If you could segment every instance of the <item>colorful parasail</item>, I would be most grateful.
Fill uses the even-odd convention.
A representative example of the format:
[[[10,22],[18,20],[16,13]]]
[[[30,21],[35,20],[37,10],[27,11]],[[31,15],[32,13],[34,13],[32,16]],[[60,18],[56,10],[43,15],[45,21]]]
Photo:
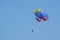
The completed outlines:
[[[46,21],[48,20],[48,14],[43,11],[44,10],[38,9],[36,11],[35,9],[35,13],[34,11],[36,18],[36,20],[39,22],[41,22],[41,20]]]

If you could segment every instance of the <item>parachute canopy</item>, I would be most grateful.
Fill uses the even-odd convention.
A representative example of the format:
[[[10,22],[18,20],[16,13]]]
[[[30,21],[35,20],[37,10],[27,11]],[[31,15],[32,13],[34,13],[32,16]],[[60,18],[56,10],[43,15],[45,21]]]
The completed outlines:
[[[43,11],[44,10],[38,9],[37,10],[36,9],[34,13],[36,17],[36,19],[39,23],[41,20],[47,21],[48,19],[48,14]]]

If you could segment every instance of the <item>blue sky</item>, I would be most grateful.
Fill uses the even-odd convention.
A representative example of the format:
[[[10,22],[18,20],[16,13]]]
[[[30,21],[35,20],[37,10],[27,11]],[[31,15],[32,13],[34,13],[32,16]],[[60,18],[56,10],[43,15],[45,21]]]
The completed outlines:
[[[0,0],[0,40],[60,40],[60,24],[59,26],[60,22],[60,0]],[[35,19],[34,11],[38,8],[40,8],[46,12],[49,16],[49,20],[46,22],[42,21],[41,23],[38,23]],[[34,33],[31,32],[32,29],[34,29]]]

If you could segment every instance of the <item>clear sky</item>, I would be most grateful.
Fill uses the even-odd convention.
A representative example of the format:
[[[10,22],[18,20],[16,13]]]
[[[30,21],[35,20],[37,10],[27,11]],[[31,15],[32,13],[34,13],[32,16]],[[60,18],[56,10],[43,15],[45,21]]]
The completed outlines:
[[[60,0],[0,0],[0,40],[60,40]],[[35,19],[34,11],[38,8],[40,8],[46,12],[49,16],[49,20],[46,22],[42,21],[41,23],[38,23]],[[33,30],[31,29],[34,29],[34,33],[30,32]]]

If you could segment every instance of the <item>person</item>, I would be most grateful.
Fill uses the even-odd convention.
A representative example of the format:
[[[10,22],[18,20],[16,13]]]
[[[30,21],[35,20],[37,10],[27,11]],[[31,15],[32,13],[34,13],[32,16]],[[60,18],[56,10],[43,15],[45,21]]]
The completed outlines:
[[[33,32],[34,32],[33,28],[32,31]]]

